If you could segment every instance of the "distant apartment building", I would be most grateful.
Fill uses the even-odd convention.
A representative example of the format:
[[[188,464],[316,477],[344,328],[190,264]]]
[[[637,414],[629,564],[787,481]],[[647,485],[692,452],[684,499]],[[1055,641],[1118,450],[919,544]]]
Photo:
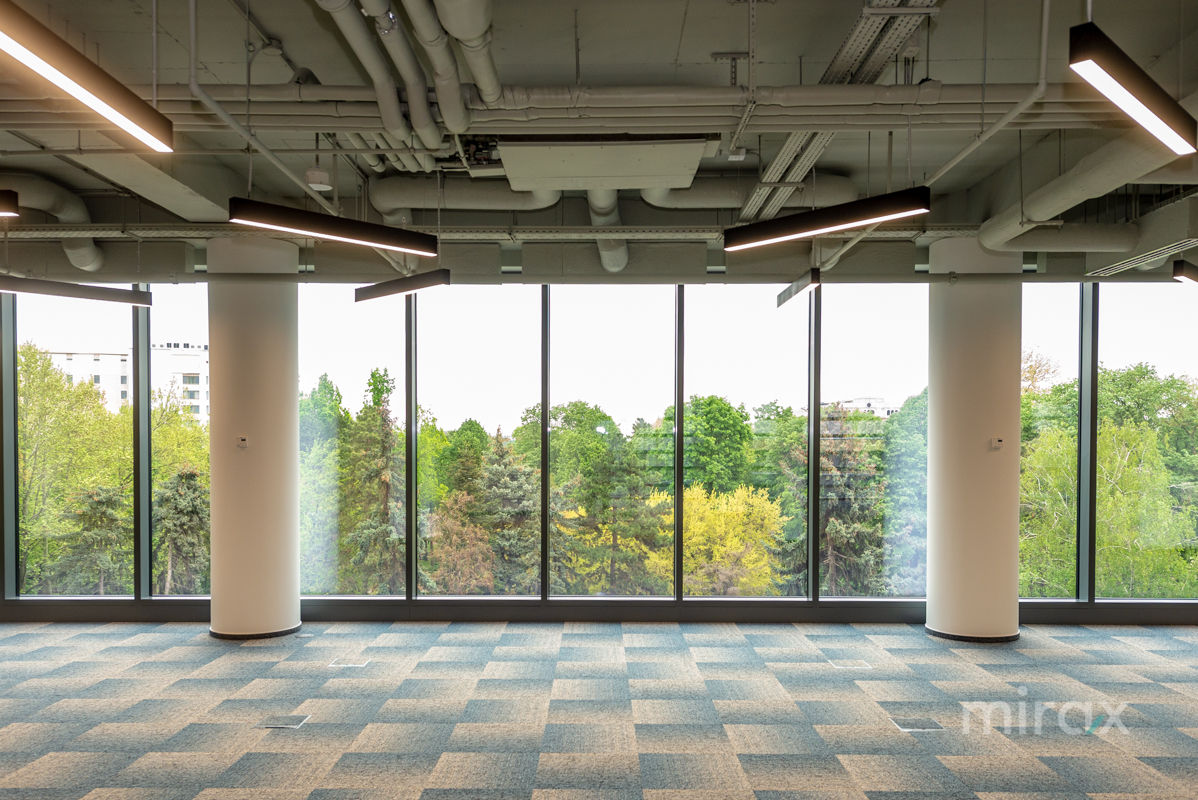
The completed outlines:
[[[151,345],[151,391],[162,396],[173,394],[179,404],[199,422],[208,424],[210,410],[209,359],[208,345],[188,342],[166,342]],[[85,353],[51,352],[50,356],[54,365],[70,377],[74,383],[91,383],[104,395],[106,408],[116,412],[121,406],[132,402],[132,353]]]

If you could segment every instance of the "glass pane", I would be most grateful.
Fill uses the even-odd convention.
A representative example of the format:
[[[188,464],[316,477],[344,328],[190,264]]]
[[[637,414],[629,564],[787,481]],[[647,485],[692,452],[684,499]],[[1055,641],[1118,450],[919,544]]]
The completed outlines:
[[[801,596],[806,595],[807,381],[808,297],[796,298],[778,309],[776,299],[780,285],[709,285],[685,287],[685,385],[688,398],[684,413],[683,546],[685,592],[691,596]],[[672,426],[672,414],[666,413],[667,428]]]
[[[1071,598],[1076,596],[1078,397],[1079,289],[1076,284],[1025,284],[1022,289],[1022,334],[1023,342],[1021,419],[1020,558],[1020,594],[1024,597]]]
[[[820,572],[821,594],[828,596],[922,596],[926,588],[928,286],[917,285],[823,285],[821,387]]]
[[[541,290],[540,286],[437,286],[418,295],[417,388],[420,413],[418,469],[421,595],[540,595],[540,551],[541,533],[539,404],[541,380]]]
[[[299,289],[299,370],[301,591],[306,594],[404,595],[406,583],[405,558],[404,297],[390,297],[354,304],[353,286],[306,284]]]
[[[1198,598],[1198,359],[1193,348],[1198,335],[1198,287],[1188,283],[1161,284],[1103,284],[1100,289],[1100,321],[1096,506],[1096,591],[1099,596],[1146,598]]]
[[[160,595],[201,595],[209,593],[209,379],[207,288],[204,284],[173,285],[153,285],[150,334],[152,485],[153,593]]]
[[[551,291],[550,542],[551,593],[561,595],[656,596],[673,594],[673,433],[667,420],[674,394],[674,286],[554,286]]]
[[[132,409],[127,394],[132,378],[132,323],[130,305],[21,294],[16,300],[18,353],[17,373],[18,505],[19,537],[18,588],[24,595],[131,595],[133,591],[133,528]]]

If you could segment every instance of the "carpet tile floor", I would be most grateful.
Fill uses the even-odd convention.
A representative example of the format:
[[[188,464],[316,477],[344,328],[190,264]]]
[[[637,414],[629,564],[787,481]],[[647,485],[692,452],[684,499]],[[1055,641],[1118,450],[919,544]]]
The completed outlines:
[[[569,623],[314,623],[287,637],[243,642],[214,640],[200,624],[9,624],[0,624],[0,797],[45,800],[895,800],[924,798],[1006,800],[1198,800],[1198,627],[1028,626],[1017,643],[982,645],[931,638],[917,625]]]

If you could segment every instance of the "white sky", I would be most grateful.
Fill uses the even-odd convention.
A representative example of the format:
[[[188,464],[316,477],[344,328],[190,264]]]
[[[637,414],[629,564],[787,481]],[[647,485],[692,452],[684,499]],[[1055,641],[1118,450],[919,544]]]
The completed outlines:
[[[418,357],[420,401],[449,430],[471,416],[489,430],[513,431],[523,410],[539,401],[539,286],[439,286],[419,293],[420,347]],[[580,399],[600,405],[627,432],[635,418],[657,419],[673,401],[674,286],[554,286],[551,292],[551,403]],[[748,409],[772,399],[798,409],[806,406],[806,302],[800,298],[776,309],[777,285],[746,286],[713,284],[686,288],[686,394],[720,394]],[[920,285],[824,285],[823,400],[879,397],[893,406],[923,389],[927,379],[927,287]],[[404,298],[394,297],[355,304],[352,286],[304,284],[300,288],[300,389],[309,392],[322,372],[329,372],[352,412],[360,407],[370,369],[386,366],[402,391]],[[1106,367],[1121,367],[1146,359],[1164,374],[1198,375],[1193,343],[1198,335],[1198,286],[1171,284],[1104,284],[1102,288],[1100,359]],[[121,304],[22,295],[18,299],[18,338],[51,350],[73,352],[127,352],[131,345],[131,313]],[[1057,363],[1060,381],[1076,378],[1078,290],[1074,283],[1024,286],[1024,350],[1036,349]],[[207,342],[206,288],[194,285],[155,285],[151,330],[153,341]]]

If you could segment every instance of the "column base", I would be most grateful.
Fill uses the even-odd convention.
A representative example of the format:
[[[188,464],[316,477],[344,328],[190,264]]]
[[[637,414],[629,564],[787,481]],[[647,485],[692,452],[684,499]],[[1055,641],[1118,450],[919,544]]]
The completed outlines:
[[[233,634],[221,633],[210,628],[209,632],[211,637],[220,639],[231,640],[246,640],[266,638],[271,638],[285,636],[299,631],[302,627],[302,623],[288,629],[272,632],[248,634]]]
[[[930,635],[951,640],[967,642],[982,643],[999,643],[1010,642],[1018,640],[1020,635],[1017,631],[1014,635],[985,637],[987,636],[969,636],[953,634],[937,631],[925,625],[925,632]]]

